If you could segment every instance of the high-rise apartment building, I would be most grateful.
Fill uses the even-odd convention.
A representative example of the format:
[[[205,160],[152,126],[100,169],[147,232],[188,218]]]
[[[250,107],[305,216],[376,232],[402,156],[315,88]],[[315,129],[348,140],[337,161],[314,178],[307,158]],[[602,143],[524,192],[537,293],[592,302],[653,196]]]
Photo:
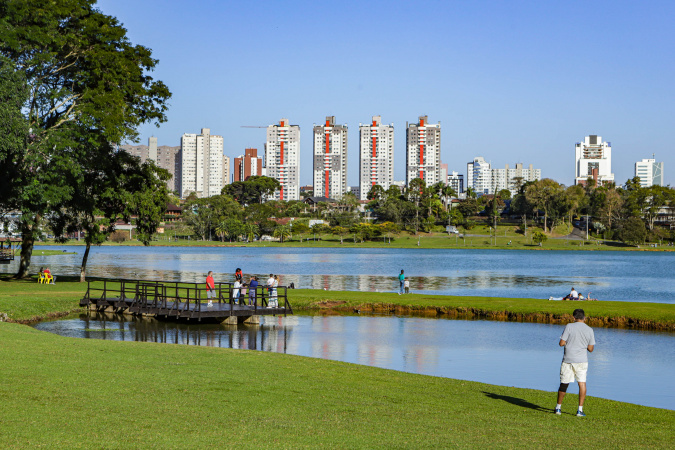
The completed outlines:
[[[373,116],[370,124],[359,124],[360,143],[359,186],[359,200],[367,200],[367,195],[373,185],[377,184],[387,190],[393,182],[394,129],[393,124],[385,125],[381,124],[381,116]]]
[[[223,187],[223,137],[218,135],[211,135],[209,128],[203,128],[200,134],[184,134],[181,138],[181,174],[179,191],[181,198],[186,198],[190,193],[194,193],[201,198],[220,195]]]
[[[272,195],[269,199],[282,200],[299,200],[300,196],[299,189],[299,165],[300,143],[300,127],[297,125],[289,125],[288,119],[281,119],[278,125],[271,125],[267,127],[267,140],[265,146],[265,160],[267,172],[267,176],[277,179],[281,183],[281,188]]]
[[[663,162],[658,162],[654,159],[643,159],[635,163],[635,176],[640,178],[640,187],[649,187],[653,185],[663,186]]]
[[[155,161],[156,165],[166,170],[171,174],[171,178],[166,182],[167,188],[171,191],[176,191],[178,190],[176,173],[180,173],[180,164],[177,157],[178,156],[180,147],[176,146],[157,146],[157,137],[150,137],[148,141],[148,145],[140,145],[136,146],[130,145],[124,145],[120,146],[121,149],[132,155],[139,157],[142,164],[149,159]]]
[[[421,178],[429,186],[441,181],[440,160],[441,136],[441,126],[439,121],[437,124],[428,124],[428,116],[420,116],[418,122],[410,124],[406,123],[406,181],[408,185],[414,178]]]
[[[314,174],[313,178],[313,196],[339,199],[347,190],[347,148],[348,128],[344,125],[335,125],[335,116],[326,117],[325,125],[319,126],[315,125],[313,129],[314,139],[313,151],[314,155],[313,162]]]
[[[464,192],[464,175],[459,173],[453,170],[447,177],[447,184],[453,188],[458,195]]]
[[[614,175],[611,170],[611,143],[607,142],[602,142],[602,137],[595,135],[590,135],[585,137],[584,142],[577,142],[575,146],[575,156],[576,160],[575,169],[575,184],[586,184],[589,178],[595,179],[595,185],[614,182]]]
[[[262,158],[257,155],[257,149],[253,148],[247,148],[244,155],[241,155],[234,159],[234,181],[244,181],[251,176],[261,176],[263,167]]]
[[[231,170],[231,158],[227,156],[223,155],[222,170],[222,183],[223,187],[231,183],[231,178],[230,174]]]
[[[467,163],[467,188],[471,188],[477,195],[491,194],[492,190],[492,176],[491,165],[482,157],[475,157],[473,161]]]

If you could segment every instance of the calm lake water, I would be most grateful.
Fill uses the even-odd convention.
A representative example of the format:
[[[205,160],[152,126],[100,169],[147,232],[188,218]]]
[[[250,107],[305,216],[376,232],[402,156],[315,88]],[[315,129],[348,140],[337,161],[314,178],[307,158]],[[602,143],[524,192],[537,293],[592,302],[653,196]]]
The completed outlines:
[[[265,317],[261,326],[191,325],[90,312],[76,318],[39,323],[36,328],[65,336],[87,338],[208,346],[269,351],[342,361],[415,373],[477,381],[500,385],[556,391],[559,383],[559,366],[563,355],[558,343],[563,325],[475,321],[389,316],[312,316]],[[596,328],[596,349],[589,357],[588,395],[675,410],[675,392],[672,388],[672,378],[675,373],[675,334]],[[550,404],[539,405],[545,408],[553,407],[555,399],[552,393]],[[569,392],[579,392],[574,384]]]
[[[184,281],[202,281],[209,270],[213,270],[218,281],[231,281],[236,268],[241,267],[245,274],[281,274],[281,284],[295,283],[296,287],[335,290],[378,291],[395,291],[398,287],[397,276],[402,268],[410,279],[412,292],[431,292],[440,294],[494,296],[525,298],[561,297],[569,292],[572,286],[585,295],[589,292],[600,300],[634,301],[675,303],[675,252],[556,251],[495,250],[372,249],[271,248],[215,247],[104,247],[91,248],[87,274],[104,277],[139,278]],[[77,255],[40,256],[41,249],[56,249],[60,247],[36,247],[31,268],[36,272],[41,265],[48,265],[55,274],[78,274],[84,247],[64,247]],[[0,272],[15,272],[18,261],[8,266],[0,266]]]

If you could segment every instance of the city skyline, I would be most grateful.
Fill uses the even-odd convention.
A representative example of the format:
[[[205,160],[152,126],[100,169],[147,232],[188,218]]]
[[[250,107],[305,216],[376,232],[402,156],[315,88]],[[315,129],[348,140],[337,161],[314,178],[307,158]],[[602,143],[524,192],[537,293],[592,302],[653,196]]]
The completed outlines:
[[[667,167],[675,167],[675,131],[670,123],[673,112],[672,60],[661,56],[669,53],[673,43],[668,20],[675,8],[669,1],[627,6],[610,2],[550,4],[480,3],[441,2],[428,8],[397,2],[346,3],[339,9],[307,2],[292,2],[280,9],[272,2],[243,3],[203,1],[200,5],[203,21],[185,21],[183,5],[175,1],[99,1],[102,12],[116,16],[126,27],[132,40],[145,43],[160,61],[152,76],[165,81],[173,93],[167,121],[158,129],[150,125],[139,128],[141,144],[154,134],[162,145],[178,145],[182,132],[208,127],[224,137],[224,154],[235,158],[247,147],[261,148],[265,140],[264,130],[239,128],[244,125],[266,126],[285,116],[302,127],[300,161],[312,160],[312,134],[308,128],[331,115],[353,129],[376,114],[395,126],[394,179],[405,180],[405,124],[424,114],[444,124],[441,158],[450,171],[462,171],[467,161],[480,154],[497,166],[514,161],[531,163],[542,169],[542,175],[570,186],[574,181],[574,143],[584,136],[599,135],[613,143],[613,169],[618,185],[633,177],[635,161],[655,155]],[[198,50],[210,56],[208,68],[196,72],[183,63],[186,54]],[[340,65],[318,55],[328,39],[339,52]],[[348,158],[348,186],[358,185],[358,158]],[[312,184],[312,171],[300,170],[300,184]],[[358,155],[358,141],[351,138],[347,153]],[[664,184],[673,184],[673,174],[666,169]],[[281,75],[269,70],[270,65],[285,67]],[[327,23],[314,20],[327,14],[335,19]],[[425,60],[425,69],[420,71],[414,61]],[[279,44],[287,49],[278,53]]]

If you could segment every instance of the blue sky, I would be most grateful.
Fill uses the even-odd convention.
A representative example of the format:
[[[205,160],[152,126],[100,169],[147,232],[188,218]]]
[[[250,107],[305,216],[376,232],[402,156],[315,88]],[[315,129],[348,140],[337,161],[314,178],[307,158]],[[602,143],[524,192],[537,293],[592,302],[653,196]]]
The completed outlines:
[[[593,133],[612,143],[612,168],[618,183],[633,177],[635,161],[653,156],[665,163],[665,183],[675,185],[675,45],[675,1],[577,1],[461,1],[389,2],[252,1],[104,0],[97,3],[102,12],[117,17],[127,29],[131,42],[149,47],[160,63],[152,76],[165,82],[173,93],[167,121],[158,128],[147,124],[140,129],[141,143],[147,144],[147,137],[157,136],[160,145],[179,145],[182,133],[198,133],[203,126],[224,137],[226,155],[236,157],[248,146],[263,150],[266,130],[241,125],[270,125],[284,117],[301,127],[301,184],[312,184],[312,126],[333,115],[338,123],[349,125],[348,184],[358,185],[358,125],[377,115],[395,126],[395,180],[405,180],[405,124],[425,115],[442,124],[441,159],[452,169],[465,174],[467,161],[483,155],[495,168],[522,162],[542,169],[542,176],[570,185],[574,177],[574,143]]]

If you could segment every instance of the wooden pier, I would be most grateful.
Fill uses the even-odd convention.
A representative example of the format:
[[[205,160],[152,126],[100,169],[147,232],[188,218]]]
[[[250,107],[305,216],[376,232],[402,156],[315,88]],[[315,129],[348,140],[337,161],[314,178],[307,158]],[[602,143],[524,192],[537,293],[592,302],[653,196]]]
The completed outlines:
[[[86,294],[80,301],[80,306],[103,311],[151,316],[161,319],[174,319],[172,320],[242,323],[257,316],[294,314],[288,299],[286,286],[278,286],[275,293],[264,286],[258,286],[252,299],[248,287],[235,289],[232,283],[215,283],[215,298],[210,299],[213,306],[208,306],[206,283],[191,283],[156,281],[124,280],[89,281]],[[238,299],[234,296],[237,289],[240,294]]]
[[[8,239],[4,242],[0,241],[0,264],[10,264],[14,259],[15,251],[12,247],[12,241]]]

